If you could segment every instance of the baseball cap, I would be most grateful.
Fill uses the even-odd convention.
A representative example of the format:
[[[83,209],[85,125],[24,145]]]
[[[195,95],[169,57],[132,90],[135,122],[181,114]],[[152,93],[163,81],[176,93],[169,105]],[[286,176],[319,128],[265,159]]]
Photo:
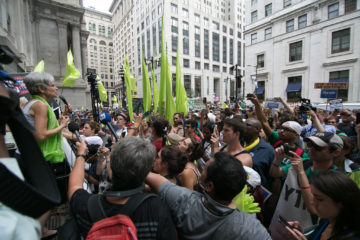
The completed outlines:
[[[174,133],[171,133],[167,135],[167,138],[171,145],[177,146],[179,142],[181,142],[184,138],[180,136],[179,135]]]
[[[301,126],[298,122],[292,121],[286,121],[288,122],[284,122],[282,125],[282,127],[285,127],[291,129],[297,133],[299,136],[301,133],[302,128]]]
[[[307,138],[304,140],[310,141],[316,144],[317,146],[322,147],[334,147],[338,149],[342,149],[344,144],[341,138],[337,135],[333,133],[329,132],[325,132],[323,133],[317,133],[313,136]]]
[[[245,166],[243,166],[243,167],[247,174],[247,182],[251,187],[255,188],[259,185],[261,185],[261,178],[259,174],[256,171],[249,167]]]

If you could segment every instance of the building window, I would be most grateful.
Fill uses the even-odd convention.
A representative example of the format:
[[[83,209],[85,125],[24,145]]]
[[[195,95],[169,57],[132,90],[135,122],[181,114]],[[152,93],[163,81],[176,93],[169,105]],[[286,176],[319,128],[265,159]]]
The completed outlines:
[[[209,31],[205,29],[204,30],[204,57],[205,59],[209,59]]]
[[[159,34],[158,38],[159,42],[158,46],[159,46],[158,52],[161,53],[161,32],[162,22],[161,18],[159,18],[158,23],[158,36]]]
[[[201,76],[195,76],[195,96],[193,97],[201,97]]]
[[[155,54],[154,51],[156,51],[156,38],[157,34],[156,27],[156,22],[155,22],[152,27],[153,44],[153,54]]]
[[[255,34],[251,34],[251,44],[255,44],[257,41],[257,33],[253,33]]]
[[[345,13],[347,13],[352,12],[356,10],[356,0],[345,0]]]
[[[329,75],[329,82],[337,82],[348,83],[349,81],[349,70],[344,70],[342,71],[338,71],[330,72]],[[342,101],[347,101],[348,95],[348,89],[338,89],[338,93],[337,98],[340,98],[344,100]]]
[[[215,30],[219,30],[220,28],[220,24],[217,22],[213,21],[212,24],[213,22],[213,27]]]
[[[176,57],[172,57],[172,65],[175,66],[176,66],[177,58]]]
[[[213,72],[220,72],[220,68],[219,65],[213,65]]]
[[[284,7],[287,7],[291,5],[291,3],[292,5],[291,0],[284,0]]]
[[[219,61],[219,49],[220,51],[219,42],[219,34],[213,32],[212,35],[212,42],[213,48],[212,46],[213,52],[213,61]]]
[[[258,83],[258,87],[255,91],[255,93],[258,99],[262,101],[265,99],[265,81],[259,81]]]
[[[302,41],[298,41],[300,42],[291,43],[289,46],[289,60],[290,62],[302,60]]]
[[[171,25],[172,23],[171,27],[171,31],[174,33],[178,33],[178,22],[177,18],[172,17],[171,20]]]
[[[171,13],[173,14],[177,14],[178,12],[178,8],[176,4],[171,3]]]
[[[184,75],[184,87],[187,93],[187,96],[190,97],[191,97],[191,76],[189,75]]]
[[[265,17],[270,16],[272,13],[272,3],[265,5]]]
[[[241,38],[241,32],[239,30],[237,33],[237,36],[240,40]]]
[[[172,35],[172,52],[177,52],[177,42],[178,38],[177,35]]]
[[[185,68],[189,68],[190,67],[190,63],[189,59],[183,59],[183,65]]]
[[[183,16],[183,17],[188,18],[189,16],[189,14],[188,9],[183,8],[182,10]]]
[[[233,36],[233,30],[234,29],[230,28],[230,32],[229,30],[231,36]]]
[[[287,100],[290,101],[299,101],[299,100],[301,97],[301,88],[302,87],[294,89],[296,90],[287,90]],[[302,78],[302,76],[296,76],[292,77],[288,77],[288,86],[291,85],[300,85],[301,87]]]
[[[209,63],[204,63],[204,69],[209,70]]]
[[[223,74],[224,73],[227,73],[227,67],[224,66],[222,69]]]
[[[241,48],[242,50],[241,46],[241,42],[239,40],[237,43],[237,64],[240,65],[241,65]]]
[[[188,22],[184,21],[183,22],[183,35],[185,36],[189,36],[189,26]]]
[[[350,47],[350,28],[348,28],[343,30],[332,32],[332,50],[331,52],[332,54],[342,52],[349,51]]]
[[[265,40],[270,39],[272,36],[272,28],[269,28],[265,29]]]
[[[329,5],[328,8],[328,19],[331,19],[336,17],[339,16],[339,3],[334,3],[336,4]]]
[[[299,29],[307,26],[307,14],[305,14],[301,16],[298,18],[298,27]]]
[[[204,26],[207,27],[209,26],[209,22],[208,18],[204,18]]]
[[[257,55],[257,67],[260,68],[264,68],[264,54],[260,54],[262,55]]]
[[[223,53],[222,55],[223,59],[223,63],[227,63],[227,40],[226,36],[223,36]]]
[[[256,3],[257,5],[257,0],[251,0],[251,6],[255,5]]]
[[[294,19],[293,19],[286,21],[286,32],[290,32],[294,31]]]
[[[197,26],[195,26],[195,57],[200,57],[201,42],[200,41],[200,28]]]
[[[147,31],[147,50],[146,54],[147,52],[147,57],[149,58],[151,54],[150,55],[151,49],[151,40],[150,31],[150,27]]]
[[[229,58],[230,56],[229,63],[232,64],[233,64],[233,55],[232,52],[233,54],[233,49],[234,45],[233,47],[234,43],[233,45],[233,39],[230,39],[229,44]]]
[[[197,61],[195,61],[195,69],[201,69],[201,63]]]
[[[257,22],[257,9],[255,12],[254,10],[251,14],[251,23],[255,22],[256,20]]]
[[[200,15],[198,14],[194,14],[195,18],[195,22],[198,23],[200,23]]]
[[[223,27],[223,33],[227,33],[227,28],[224,24]]]
[[[183,39],[183,54],[188,55],[189,55],[189,37],[184,36]]]

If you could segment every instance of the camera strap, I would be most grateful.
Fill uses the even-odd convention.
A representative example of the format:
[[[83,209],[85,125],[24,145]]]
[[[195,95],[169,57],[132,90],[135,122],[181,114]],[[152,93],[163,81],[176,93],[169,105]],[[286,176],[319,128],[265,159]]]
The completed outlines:
[[[7,108],[7,116],[0,116],[0,118],[6,118],[3,122],[7,123],[11,130],[21,155],[22,161],[22,171],[26,181],[23,181],[14,174],[2,164],[0,164],[0,201],[7,206],[20,213],[34,218],[38,218],[44,213],[56,205],[60,203],[61,199],[55,178],[44,158],[43,154],[32,132],[32,128],[25,118],[19,106],[13,107],[13,100],[0,95],[0,108]]]

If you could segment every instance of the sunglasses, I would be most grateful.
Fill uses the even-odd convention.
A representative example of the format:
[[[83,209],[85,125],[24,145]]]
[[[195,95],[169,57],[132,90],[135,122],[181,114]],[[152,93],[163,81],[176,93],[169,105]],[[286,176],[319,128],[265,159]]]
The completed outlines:
[[[321,147],[317,145],[310,141],[308,141],[307,144],[308,148],[313,148],[317,151],[321,151],[325,148],[323,147]]]

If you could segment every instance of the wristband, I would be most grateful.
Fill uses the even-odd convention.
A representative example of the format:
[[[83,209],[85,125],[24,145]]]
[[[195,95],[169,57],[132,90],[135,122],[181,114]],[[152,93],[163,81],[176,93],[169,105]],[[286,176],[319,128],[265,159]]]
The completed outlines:
[[[300,189],[310,189],[311,188],[309,184],[308,186],[300,186]]]
[[[272,165],[274,165],[276,167],[280,167],[280,164],[277,164],[273,162]]]
[[[84,161],[86,159],[86,155],[82,154],[78,154],[77,153],[76,158],[80,157],[84,158]]]

